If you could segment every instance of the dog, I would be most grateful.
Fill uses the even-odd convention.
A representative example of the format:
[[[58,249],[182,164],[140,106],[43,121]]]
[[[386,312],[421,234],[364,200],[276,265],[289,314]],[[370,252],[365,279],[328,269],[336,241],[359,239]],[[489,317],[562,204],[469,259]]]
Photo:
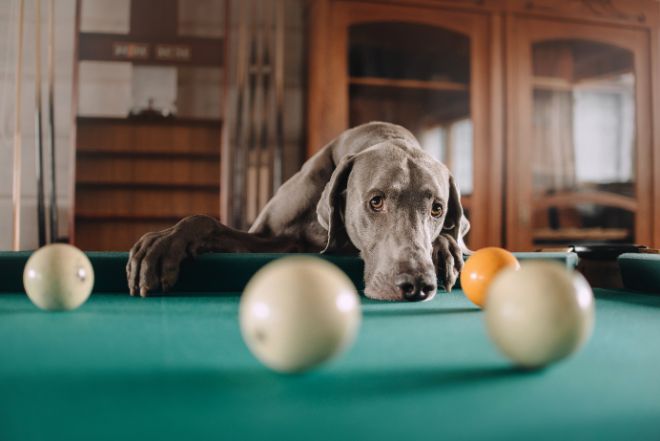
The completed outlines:
[[[447,167],[426,153],[412,133],[403,127],[391,123],[371,122],[345,131],[304,163],[301,170],[283,184],[265,206],[248,232],[232,229],[207,216],[197,215],[187,217],[169,229],[144,234],[132,248],[126,269],[130,294],[146,296],[159,290],[166,291],[176,282],[181,261],[206,252],[309,252],[357,254],[364,260],[365,295],[373,299],[395,301],[420,301],[432,299],[436,293],[438,277],[442,280],[445,290],[451,291],[463,266],[463,253],[470,253],[463,241],[470,225],[463,212],[459,190]]]

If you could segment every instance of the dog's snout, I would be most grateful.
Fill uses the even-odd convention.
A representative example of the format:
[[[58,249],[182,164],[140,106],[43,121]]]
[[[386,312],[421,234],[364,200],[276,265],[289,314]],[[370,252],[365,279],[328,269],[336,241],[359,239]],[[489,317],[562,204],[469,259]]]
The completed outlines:
[[[407,273],[403,273],[397,278],[396,283],[400,293],[405,300],[412,301],[420,301],[428,299],[437,289],[435,280],[431,280],[430,278],[421,276],[417,277]]]

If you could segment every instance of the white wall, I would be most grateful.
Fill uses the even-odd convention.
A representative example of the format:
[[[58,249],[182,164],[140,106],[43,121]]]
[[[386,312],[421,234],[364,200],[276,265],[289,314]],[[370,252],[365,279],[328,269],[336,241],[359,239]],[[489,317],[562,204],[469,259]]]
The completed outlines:
[[[14,122],[16,114],[15,91],[16,80],[15,76],[17,48],[18,0],[0,0],[0,250],[10,249],[12,245],[12,191]],[[70,174],[72,170],[70,133],[74,36],[75,26],[75,0],[55,0],[55,115],[57,156],[56,160],[58,196],[60,219],[60,235],[67,235],[68,211],[71,202],[70,187]],[[25,0],[25,13],[21,108],[22,128],[21,132],[23,159],[21,171],[22,176],[21,249],[34,248],[37,244],[36,204],[35,127],[35,105],[34,101],[35,83],[35,0]],[[42,45],[43,115],[46,122],[46,73],[47,59],[46,55],[47,39],[47,4],[44,0],[41,7],[42,35]],[[47,131],[44,125],[44,138],[47,142]]]

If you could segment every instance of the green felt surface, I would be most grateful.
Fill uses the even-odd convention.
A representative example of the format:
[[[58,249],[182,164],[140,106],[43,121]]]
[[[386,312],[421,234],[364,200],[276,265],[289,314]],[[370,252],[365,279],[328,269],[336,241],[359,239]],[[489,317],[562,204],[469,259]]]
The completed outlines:
[[[618,256],[618,263],[620,268],[622,280],[626,288],[639,291],[643,291],[660,294],[660,254],[628,253]]]
[[[241,288],[258,267],[280,255],[209,255],[185,266],[178,291],[189,293],[143,299],[127,296],[124,277],[125,253],[89,253],[96,272],[95,294],[80,309],[63,314],[38,311],[21,292],[20,273],[29,253],[0,253],[0,428],[0,440],[113,440],[262,439],[311,440],[358,439],[394,440],[409,439],[525,439],[546,440],[660,439],[660,345],[655,343],[660,332],[660,297],[629,292],[597,290],[596,330],[590,342],[577,356],[544,370],[529,372],[513,369],[488,341],[483,322],[483,313],[469,303],[458,289],[426,303],[381,303],[362,298],[364,320],[356,343],[345,355],[318,370],[294,377],[274,373],[257,363],[241,340],[237,315]],[[362,263],[356,258],[331,257],[361,286]],[[575,256],[533,254],[530,258],[555,258],[573,267]]]
[[[241,340],[237,321],[238,293],[216,296],[132,298],[123,293],[95,295],[76,312],[48,313],[36,309],[23,294],[9,293],[0,296],[0,440],[96,440],[275,439],[298,440],[365,439],[388,440],[416,439],[553,440],[660,439],[660,344],[660,297],[598,289],[596,332],[584,350],[572,358],[542,371],[526,372],[511,368],[489,343],[483,324],[483,313],[471,305],[458,290],[425,303],[380,303],[363,299],[364,320],[356,343],[343,357],[316,371],[289,377],[268,371],[252,357]]]

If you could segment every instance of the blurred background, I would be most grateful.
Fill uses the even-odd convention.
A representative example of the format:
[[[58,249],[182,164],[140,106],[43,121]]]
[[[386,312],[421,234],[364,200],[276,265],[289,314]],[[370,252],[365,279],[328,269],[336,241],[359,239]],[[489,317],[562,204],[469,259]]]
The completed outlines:
[[[127,250],[145,232],[163,229],[192,213],[209,214],[234,227],[247,228],[280,184],[298,170],[304,161],[346,128],[376,119],[402,124],[415,134],[426,151],[449,166],[461,188],[463,204],[472,223],[468,246],[500,245],[519,251],[587,242],[632,242],[660,247],[660,153],[657,126],[659,110],[659,4],[656,0],[616,1],[393,0],[389,1],[223,0],[0,0],[0,249],[31,249],[39,245],[41,225],[47,240],[71,241],[85,250]]]

